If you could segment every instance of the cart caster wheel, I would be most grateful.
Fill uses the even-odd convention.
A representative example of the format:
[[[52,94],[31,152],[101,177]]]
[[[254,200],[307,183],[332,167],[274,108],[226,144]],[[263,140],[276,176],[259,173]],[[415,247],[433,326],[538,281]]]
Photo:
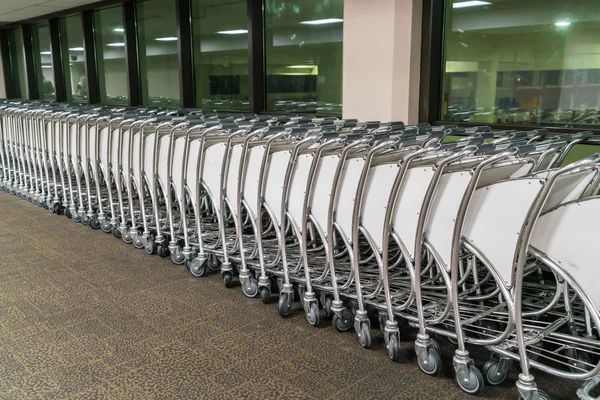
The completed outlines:
[[[121,238],[122,237],[122,233],[121,233],[120,229],[115,227],[115,228],[112,229],[112,231],[113,235],[117,238]],[[103,230],[104,232],[104,229]]]
[[[251,298],[255,298],[258,294],[258,283],[255,279],[251,277],[249,283],[249,287],[246,287],[246,285],[242,285],[242,290],[245,296]]]
[[[137,233],[132,236],[132,243],[136,249],[140,249],[144,248],[144,246],[142,238],[140,234],[138,233]]]
[[[320,320],[320,315],[317,303],[315,302],[314,302],[310,304],[308,313],[307,314],[307,319],[310,325],[312,326],[316,326],[319,324]]]
[[[278,310],[281,317],[286,317],[290,314],[292,306],[292,297],[290,293],[284,292],[286,293],[281,293],[279,298],[278,305]]]
[[[98,218],[95,214],[91,219],[90,222],[90,226],[91,228],[96,230],[100,228],[101,226],[100,221],[99,223]]]
[[[131,244],[133,241],[132,237],[130,236],[129,232],[122,232],[121,237],[124,242],[128,244]]]
[[[67,218],[72,218],[72,215],[69,209],[67,208],[66,207],[64,214]]]
[[[148,255],[153,255],[156,249],[155,243],[152,239],[148,239],[145,246],[144,247],[145,250]]]
[[[538,389],[538,394],[539,400],[551,400],[551,398],[549,394],[542,390]],[[520,395],[518,399],[519,400],[523,400],[523,399]]]
[[[49,206],[48,205],[48,210],[52,213],[57,213],[58,215],[58,211],[60,207],[58,204],[53,204]]]
[[[193,259],[192,261],[188,261],[187,263],[188,269],[189,269],[191,274],[195,277],[201,277],[205,274],[206,270],[206,267],[207,261],[201,262],[197,259]]]
[[[167,247],[164,247],[160,244],[156,246],[156,250],[157,254],[162,258],[165,258],[169,255],[169,251]]]
[[[468,381],[464,381],[459,379],[457,375],[456,381],[459,386],[465,393],[469,394],[474,395],[480,392],[484,385],[484,380],[483,376],[477,367],[473,365],[469,365],[468,368],[469,376]]]
[[[100,224],[100,228],[103,232],[108,234],[112,232],[113,230],[112,224],[111,226],[110,223],[106,222],[104,224]]]
[[[433,346],[427,350],[427,360],[422,360],[417,357],[418,365],[422,372],[428,375],[433,376],[437,375],[441,371],[442,363],[440,354]]]
[[[84,225],[86,226],[90,226],[91,222],[91,220],[87,215],[82,218],[83,217],[79,217],[80,222]]]
[[[439,343],[436,339],[432,338],[430,338],[430,344],[431,346],[435,351],[439,356],[441,353],[441,347]]]
[[[399,339],[398,334],[394,333],[389,336],[389,340],[387,345],[388,353],[389,356],[392,361],[398,361],[399,357],[400,343]]]
[[[359,342],[362,347],[365,348],[370,348],[371,344],[371,332],[369,327],[367,323],[362,323],[360,326],[359,338]]]
[[[352,312],[347,309],[343,309],[340,313],[338,317],[337,313],[333,315],[333,323],[336,328],[339,332],[344,332],[349,330],[353,325],[354,320],[354,316]]]
[[[485,362],[483,369],[483,376],[485,380],[485,383],[491,386],[495,386],[499,385],[504,382],[508,375],[508,369],[504,372],[499,372],[500,359],[495,357]]]
[[[271,292],[269,288],[265,287],[261,287],[260,290],[260,296],[263,303],[263,304],[267,304],[270,302]]]
[[[387,313],[380,313],[382,312],[378,313],[378,318],[379,328],[382,334],[385,334],[385,329],[387,318]]]
[[[214,254],[212,254],[208,256],[207,261],[207,266],[209,270],[215,272],[220,270],[221,266],[221,262],[218,257]]]
[[[331,318],[333,313],[331,309],[332,305],[332,298],[328,296],[325,296],[322,301],[323,313],[326,318]]]
[[[232,286],[233,276],[231,272],[223,272],[222,275],[223,281],[226,288],[231,288]]]

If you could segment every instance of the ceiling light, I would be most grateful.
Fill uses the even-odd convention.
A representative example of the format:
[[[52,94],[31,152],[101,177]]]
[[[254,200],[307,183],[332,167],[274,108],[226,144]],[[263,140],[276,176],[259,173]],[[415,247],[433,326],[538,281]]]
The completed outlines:
[[[41,68],[47,69],[51,69],[53,67],[50,65],[42,65]]]
[[[337,18],[328,18],[324,19],[314,20],[304,21],[300,22],[300,24],[311,25],[322,25],[335,23],[339,23],[343,22],[343,19]]]
[[[177,37],[161,37],[159,38],[155,38],[156,41],[176,41],[178,40]]]
[[[117,42],[119,43],[109,43],[105,46],[116,47],[124,47],[125,45],[125,43],[121,43]]]
[[[39,54],[44,55],[50,55],[52,54],[51,51],[43,51]]]
[[[118,27],[116,28],[114,28],[113,31],[116,32],[122,33],[124,32],[124,28]]]
[[[455,3],[453,4],[453,8],[463,8],[479,6],[489,5],[492,3],[485,1],[474,0],[472,1],[466,1]]]
[[[84,51],[84,48],[82,47],[75,47],[73,48],[69,48],[69,51]]]
[[[247,34],[248,32],[248,30],[242,29],[238,29],[236,30],[229,30],[219,31],[216,33],[220,34],[233,35],[243,34]]]
[[[555,26],[560,27],[566,27],[570,25],[570,21],[557,21],[556,23],[555,21]]]
[[[317,67],[314,65],[292,65],[285,67],[287,68],[302,69],[313,68]]]

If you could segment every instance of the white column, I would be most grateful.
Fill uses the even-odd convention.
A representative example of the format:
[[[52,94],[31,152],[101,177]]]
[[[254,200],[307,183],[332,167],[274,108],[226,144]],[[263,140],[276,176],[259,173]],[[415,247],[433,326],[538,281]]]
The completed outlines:
[[[418,119],[421,43],[421,26],[422,0],[345,0],[344,5],[343,78],[343,118],[356,118],[360,120],[378,120],[382,121],[401,120],[407,123],[417,123]]]

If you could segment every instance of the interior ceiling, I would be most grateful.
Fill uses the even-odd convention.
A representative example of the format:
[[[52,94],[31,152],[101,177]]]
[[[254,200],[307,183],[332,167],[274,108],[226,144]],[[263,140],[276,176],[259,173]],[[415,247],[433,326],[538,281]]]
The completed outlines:
[[[100,0],[0,0],[0,23],[6,23],[19,21],[57,12],[62,10],[98,2]]]

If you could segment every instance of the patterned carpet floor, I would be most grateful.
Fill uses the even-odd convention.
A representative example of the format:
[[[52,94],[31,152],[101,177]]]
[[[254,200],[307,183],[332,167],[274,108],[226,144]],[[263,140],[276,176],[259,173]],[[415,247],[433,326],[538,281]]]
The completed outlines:
[[[224,289],[219,273],[196,279],[182,266],[175,266],[170,260],[148,255],[113,237],[54,214],[7,193],[0,192],[0,399],[190,399],[195,398],[228,399],[456,399],[475,398],[462,393],[453,379],[452,362],[453,346],[443,340],[444,373],[437,377],[428,377],[419,371],[413,351],[414,330],[402,331],[401,362],[390,362],[377,329],[371,350],[361,349],[354,332],[338,333],[327,319],[317,329],[308,325],[300,304],[296,303],[292,315],[285,320],[278,316],[276,300],[266,306],[258,299],[246,299],[239,287]],[[577,383],[555,379],[536,372],[537,383],[556,399],[574,399]],[[516,399],[518,395],[514,385],[518,373],[515,369],[500,387],[485,387],[478,399]],[[484,349],[475,352],[478,366],[482,366],[488,356]]]

